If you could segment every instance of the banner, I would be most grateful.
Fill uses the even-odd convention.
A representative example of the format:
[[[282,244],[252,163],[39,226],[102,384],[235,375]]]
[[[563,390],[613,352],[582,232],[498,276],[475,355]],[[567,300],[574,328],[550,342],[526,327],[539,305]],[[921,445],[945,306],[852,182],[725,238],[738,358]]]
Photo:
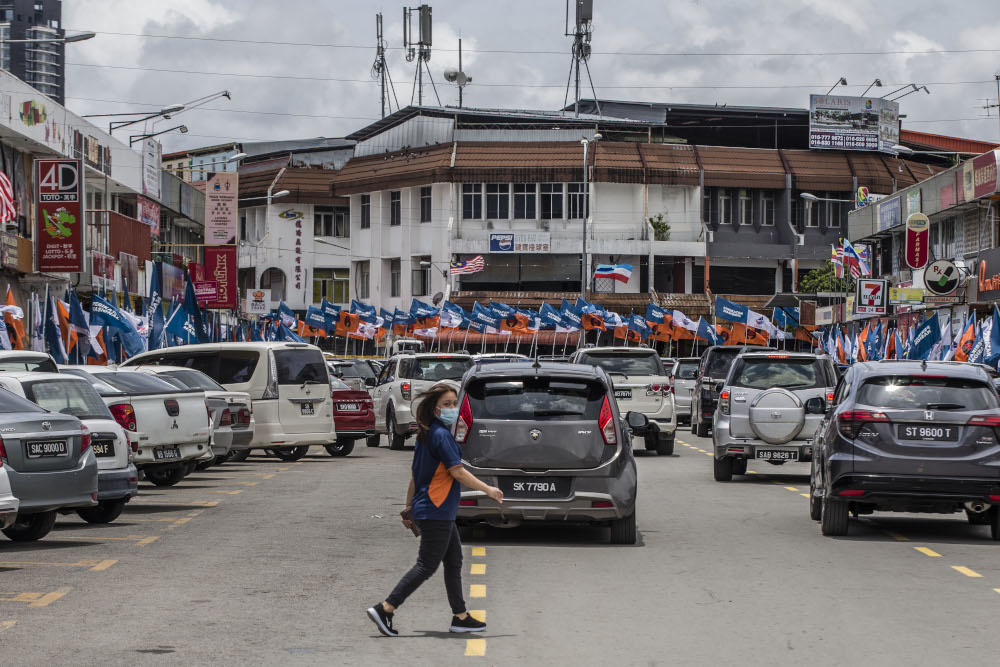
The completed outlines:
[[[82,163],[78,160],[57,160],[42,159],[35,160],[36,270],[40,272],[82,272],[84,268],[84,254],[83,241],[84,235],[83,178]]]
[[[488,252],[493,253],[550,253],[550,232],[499,232],[490,234]]]
[[[197,280],[193,281],[195,297],[200,307],[207,307],[207,304],[216,300],[218,295],[218,282],[213,280],[208,281]]]
[[[205,243],[211,245],[234,244],[236,240],[237,218],[238,176],[236,172],[220,172],[212,175],[207,182],[205,194]]]
[[[161,210],[159,204],[145,197],[138,196],[138,219],[143,223],[151,227],[151,234],[158,237],[160,233]]]
[[[812,94],[810,98],[809,131],[809,149],[868,150],[896,154],[892,147],[899,144],[899,103],[879,98]]]
[[[162,146],[155,138],[147,138],[143,140],[142,149],[143,194],[156,200],[161,199]]]
[[[737,304],[721,297],[717,296],[715,303],[715,316],[717,319],[726,320],[734,322],[746,323],[749,310],[747,306]]]
[[[206,278],[218,282],[218,293],[216,299],[206,304],[207,308],[237,309],[238,305],[237,276],[237,246],[208,246],[204,249]]]

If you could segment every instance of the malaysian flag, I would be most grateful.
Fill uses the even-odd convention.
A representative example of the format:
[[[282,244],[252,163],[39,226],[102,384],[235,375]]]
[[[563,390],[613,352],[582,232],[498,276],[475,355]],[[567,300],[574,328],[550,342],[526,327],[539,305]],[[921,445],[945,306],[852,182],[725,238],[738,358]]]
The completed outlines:
[[[452,261],[450,264],[450,271],[451,275],[470,274],[483,271],[485,267],[483,255],[479,255],[470,260],[462,261]]]
[[[14,205],[13,191],[11,182],[7,175],[0,171],[0,223],[17,219],[16,209]]]

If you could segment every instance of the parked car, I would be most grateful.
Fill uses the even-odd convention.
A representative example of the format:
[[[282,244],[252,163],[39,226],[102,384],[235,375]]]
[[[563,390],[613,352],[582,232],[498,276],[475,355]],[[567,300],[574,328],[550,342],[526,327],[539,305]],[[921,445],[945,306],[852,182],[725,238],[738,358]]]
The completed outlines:
[[[820,522],[823,535],[840,536],[848,533],[850,514],[865,515],[878,511],[911,512],[951,514],[964,511],[970,524],[989,524],[991,539],[1000,541],[1000,403],[989,374],[972,364],[950,362],[882,361],[852,364],[838,384],[830,409],[816,434],[811,472],[809,509],[811,518]]]
[[[690,424],[691,414],[692,396],[697,385],[697,374],[700,361],[699,357],[678,358],[671,367],[669,374],[679,423],[685,421]]]
[[[500,363],[506,363],[518,361],[523,361],[529,359],[525,355],[510,353],[483,353],[472,355],[472,359],[475,364],[482,365]]]
[[[677,422],[674,398],[670,388],[670,384],[658,354],[653,349],[644,347],[596,347],[576,351],[569,362],[601,367],[614,381],[614,399],[620,403],[623,410],[642,412],[648,419],[648,424],[635,434],[644,437],[646,449],[662,455],[673,455]]]
[[[327,364],[332,375],[336,377],[354,389],[367,392],[369,388],[374,386],[377,376],[371,365],[365,359],[347,359],[327,358]]]
[[[419,339],[401,338],[397,338],[391,342],[389,351],[390,357],[399,354],[408,353],[412,354],[423,353],[426,351],[425,343]]]
[[[699,437],[707,437],[711,429],[720,393],[716,390],[718,383],[725,381],[736,356],[745,350],[758,350],[769,351],[775,349],[770,347],[733,345],[735,346],[710,346],[702,354],[695,386],[692,396],[690,416],[692,434]]]
[[[714,457],[714,479],[721,482],[730,481],[734,474],[744,475],[750,460],[760,460],[778,466],[790,461],[811,461],[813,446],[812,440],[825,412],[825,406],[832,401],[837,379],[835,366],[828,356],[810,353],[788,352],[761,352],[749,350],[737,356],[726,381],[722,385],[712,434]]]
[[[212,456],[210,445],[211,430],[204,393],[200,391],[182,390],[165,381],[150,375],[98,366],[77,367],[73,366],[61,366],[61,372],[78,376],[88,380],[101,396],[116,422],[125,430],[132,448],[136,467],[143,471],[146,479],[157,486],[173,486],[195,469],[198,461]]]
[[[98,491],[98,463],[91,446],[91,435],[79,419],[73,416],[50,412],[25,398],[8,391],[0,391],[0,458],[13,494],[19,501],[16,519],[1,532],[13,541],[35,541],[47,535],[55,524],[57,512],[96,507]]]
[[[148,373],[173,384],[181,389],[203,391],[211,414],[212,424],[212,440],[211,444],[214,461],[198,463],[200,469],[213,464],[220,465],[239,452],[248,452],[253,436],[255,425],[252,402],[248,393],[230,391],[199,370],[178,367],[146,365],[129,368],[136,371]]]
[[[372,399],[367,391],[353,388],[336,377],[331,377],[331,396],[337,436],[336,443],[324,446],[331,456],[340,457],[350,455],[357,440],[366,439],[371,446],[378,446],[380,437],[375,431],[375,413]]]
[[[663,365],[665,371],[669,376],[677,359],[672,357],[661,357],[661,361]]]
[[[5,529],[14,523],[18,512],[19,502],[12,492],[7,471],[3,465],[3,457],[0,457],[0,530]]]
[[[309,446],[334,444],[337,440],[329,391],[329,372],[322,353],[315,345],[291,342],[243,342],[235,343],[194,344],[152,351],[136,355],[123,364],[125,368],[144,365],[166,365],[200,370],[228,390],[248,393],[253,402],[255,426],[250,448],[270,450],[283,460],[298,460],[307,454]],[[237,453],[231,460],[242,461],[249,455],[249,451]]]
[[[462,377],[467,370],[473,366],[472,358],[466,354],[404,353],[391,357],[383,369],[372,392],[375,412],[375,426],[377,431],[388,435],[390,449],[398,450],[404,446],[405,440],[414,434],[417,429],[410,402],[422,392],[443,380],[452,383],[457,390]]]
[[[32,371],[57,372],[57,365],[51,356],[43,352],[16,350],[0,350],[0,371]]]
[[[99,394],[86,380],[64,373],[16,372],[12,373],[0,373],[0,388],[32,401],[48,411],[77,417],[90,432],[90,446],[97,460],[98,470],[97,506],[76,509],[77,514],[87,522],[98,524],[109,523],[118,517],[132,497],[138,495],[138,472],[132,461],[132,453],[126,433],[116,422]]]
[[[491,365],[466,375],[459,399],[460,411],[454,434],[461,447],[466,468],[480,479],[503,490],[504,499],[501,506],[480,491],[463,490],[457,517],[460,525],[487,522],[496,526],[515,526],[523,522],[585,523],[611,526],[611,543],[634,544],[636,540],[636,508],[637,476],[629,429],[641,430],[648,420],[641,412],[631,412],[622,420],[611,379],[600,365],[511,363]]]
[[[541,362],[560,363],[568,363],[570,358],[569,356],[565,355],[539,355],[537,359]]]

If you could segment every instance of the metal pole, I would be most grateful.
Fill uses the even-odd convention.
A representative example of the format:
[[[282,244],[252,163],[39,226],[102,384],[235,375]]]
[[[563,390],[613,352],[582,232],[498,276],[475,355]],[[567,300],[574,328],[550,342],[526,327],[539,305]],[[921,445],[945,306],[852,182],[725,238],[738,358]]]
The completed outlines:
[[[587,257],[587,216],[589,212],[589,206],[585,204],[583,215],[582,226],[583,235],[582,244],[581,269],[581,299],[586,300],[586,294],[588,282],[587,270],[588,266]],[[586,199],[585,200],[589,205],[589,195],[588,172],[587,168],[589,141],[583,140],[584,154],[583,177],[584,191]]]
[[[462,65],[462,40],[460,37],[458,40],[458,68],[459,72],[463,72]],[[463,103],[463,85],[458,85],[459,90],[458,107],[462,109]]]

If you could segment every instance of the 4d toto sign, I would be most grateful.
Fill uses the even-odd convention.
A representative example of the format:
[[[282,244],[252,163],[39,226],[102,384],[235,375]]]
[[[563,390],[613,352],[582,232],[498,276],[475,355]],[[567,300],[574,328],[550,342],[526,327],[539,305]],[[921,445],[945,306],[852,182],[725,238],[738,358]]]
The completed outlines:
[[[84,225],[83,206],[83,174],[81,161],[68,159],[60,160],[41,160],[35,160],[36,251],[37,255],[36,270],[42,272],[80,272],[84,271],[83,250]]]
[[[910,268],[917,269],[923,268],[928,263],[929,218],[921,213],[912,213],[906,218],[905,245],[905,261]]]

